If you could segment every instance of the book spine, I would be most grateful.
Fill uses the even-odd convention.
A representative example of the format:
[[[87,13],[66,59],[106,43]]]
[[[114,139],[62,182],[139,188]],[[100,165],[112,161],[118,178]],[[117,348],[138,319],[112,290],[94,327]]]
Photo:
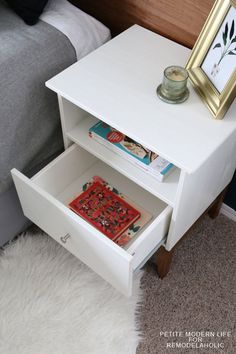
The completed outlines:
[[[124,157],[128,160],[144,169],[146,171],[150,170],[149,169],[149,165],[146,164],[141,161],[134,156],[128,153],[124,150],[122,149],[118,146],[110,142],[104,137],[97,133],[92,129],[95,129],[101,125],[101,122],[98,122],[96,125],[91,128],[90,127],[89,134],[90,136],[95,138],[98,141],[115,152],[117,152],[120,156]]]
[[[123,157],[125,157],[120,150],[116,146],[112,144],[108,141],[100,136],[93,132],[92,133],[91,131],[90,136],[103,145],[117,154]]]
[[[116,145],[112,144],[108,141],[100,136],[93,132],[90,132],[90,137],[93,138],[100,143],[108,148],[134,165],[140,168],[146,172],[159,181],[162,182],[165,176],[158,171],[146,167],[148,166],[143,164],[142,163],[131,156],[122,151],[120,148],[116,147]]]
[[[114,152],[120,156],[124,158],[133,164],[139,167],[148,172],[148,170],[147,165],[145,165],[141,162],[138,160],[137,160],[130,155],[125,152],[115,145],[111,143],[107,140],[103,138],[97,134],[93,132],[90,132],[90,136],[100,143],[107,147]]]
[[[161,182],[176,168],[173,164],[169,164],[171,165],[166,168],[165,167],[165,171],[164,173],[153,170],[149,170],[148,173],[159,180]]]
[[[93,136],[98,141],[127,160],[136,165],[140,167],[151,174],[155,176],[159,176],[159,174],[162,180],[162,176],[165,175],[169,174],[170,170],[172,170],[173,164],[171,163],[159,156],[152,161],[149,165],[140,160],[136,157],[128,153],[124,150],[120,148],[120,146],[115,145],[110,142],[103,136],[102,136],[94,131],[97,127],[98,129],[101,124],[100,120],[96,125],[92,127],[89,131],[90,136]]]

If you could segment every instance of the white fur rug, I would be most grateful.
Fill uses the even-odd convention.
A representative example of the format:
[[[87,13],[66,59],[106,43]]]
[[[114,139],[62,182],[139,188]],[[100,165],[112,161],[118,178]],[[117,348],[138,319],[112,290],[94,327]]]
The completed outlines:
[[[136,319],[135,315],[140,297],[139,285],[141,272],[135,284],[134,296],[128,299],[121,295],[98,276],[65,250],[61,246],[44,234],[27,234],[20,237],[0,254],[0,354],[135,354],[139,336],[136,326]]]

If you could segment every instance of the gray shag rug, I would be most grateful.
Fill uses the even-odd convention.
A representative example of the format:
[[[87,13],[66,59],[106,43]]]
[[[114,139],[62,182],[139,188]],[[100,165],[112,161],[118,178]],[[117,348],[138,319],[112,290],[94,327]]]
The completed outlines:
[[[143,292],[143,300],[140,310],[139,328],[143,333],[143,338],[137,349],[137,354],[202,353],[212,354],[218,353],[231,354],[236,353],[236,331],[235,327],[236,313],[236,223],[220,214],[214,221],[206,216],[193,227],[189,234],[176,249],[169,274],[162,280],[157,278],[154,264],[148,264],[145,268],[145,272],[140,284]]]

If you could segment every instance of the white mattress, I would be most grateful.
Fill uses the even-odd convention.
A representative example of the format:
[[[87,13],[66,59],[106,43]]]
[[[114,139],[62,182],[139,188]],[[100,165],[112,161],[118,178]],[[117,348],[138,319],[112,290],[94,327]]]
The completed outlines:
[[[93,50],[94,50],[103,44],[110,39],[110,33],[109,29],[96,19],[85,13],[71,4],[66,0],[49,0],[43,13],[40,17],[40,19],[47,23],[51,25],[63,33],[68,38],[75,49],[78,60]]]

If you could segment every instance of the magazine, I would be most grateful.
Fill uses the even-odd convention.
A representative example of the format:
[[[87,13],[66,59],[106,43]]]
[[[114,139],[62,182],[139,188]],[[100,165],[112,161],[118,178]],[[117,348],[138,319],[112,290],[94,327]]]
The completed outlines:
[[[103,122],[101,120],[89,129],[89,136],[93,138],[99,142],[128,160],[135,165],[140,167],[149,173],[160,181],[162,181],[169,173],[173,171],[175,167],[174,165],[142,145]]]

